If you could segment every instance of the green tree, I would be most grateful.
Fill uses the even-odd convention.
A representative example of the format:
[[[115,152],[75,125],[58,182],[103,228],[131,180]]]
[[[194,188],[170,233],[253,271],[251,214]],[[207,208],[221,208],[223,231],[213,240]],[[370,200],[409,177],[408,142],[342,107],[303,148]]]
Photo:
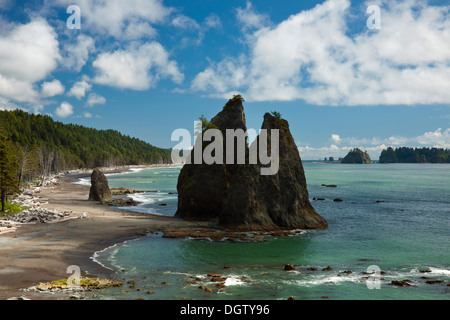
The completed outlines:
[[[280,112],[274,111],[272,111],[271,114],[277,119],[281,119],[282,116]]]
[[[12,145],[4,136],[0,136],[0,190],[1,212],[4,212],[7,198],[8,195],[13,194],[19,192],[18,187],[19,182],[16,177],[17,170],[16,165],[17,163],[15,157],[16,156]]]

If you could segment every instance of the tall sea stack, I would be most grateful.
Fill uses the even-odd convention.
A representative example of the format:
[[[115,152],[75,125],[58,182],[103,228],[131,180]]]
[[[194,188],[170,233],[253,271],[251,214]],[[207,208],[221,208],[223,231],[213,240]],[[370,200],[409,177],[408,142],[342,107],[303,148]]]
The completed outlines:
[[[207,164],[203,162],[199,164],[194,164],[196,149],[201,147],[198,143],[191,152],[191,164],[185,164],[180,173],[177,187],[179,200],[176,216],[184,219],[197,220],[207,220],[216,222],[223,228],[242,231],[260,230],[295,229],[322,229],[327,227],[327,221],[317,213],[310,203],[304,171],[299,153],[289,129],[288,121],[267,113],[264,117],[264,121],[261,129],[266,129],[268,133],[267,139],[268,143],[267,149],[271,151],[271,129],[279,129],[279,163],[278,171],[272,175],[261,175],[261,168],[266,167],[260,163],[256,164],[249,164],[249,148],[246,140],[245,147],[246,164]],[[223,151],[226,152],[226,129],[240,129],[247,130],[241,96],[236,96],[225,105],[223,110],[214,117],[208,125],[212,128],[219,129],[224,136]],[[253,143],[261,145],[260,136]],[[203,143],[202,150],[206,148],[209,143]]]

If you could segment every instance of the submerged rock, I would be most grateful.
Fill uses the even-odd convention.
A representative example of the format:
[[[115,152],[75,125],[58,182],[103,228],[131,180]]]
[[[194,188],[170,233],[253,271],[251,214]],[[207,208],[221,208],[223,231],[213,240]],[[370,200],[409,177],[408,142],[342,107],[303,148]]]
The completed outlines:
[[[91,185],[89,197],[89,200],[95,201],[99,201],[103,203],[113,200],[111,192],[108,185],[108,181],[104,174],[98,169],[94,169],[91,175]]]
[[[267,150],[271,150],[271,129],[279,130],[279,158],[273,157],[272,161],[278,161],[278,170],[271,175],[262,175],[261,170],[270,166],[259,163],[250,165],[250,150],[261,145],[260,135],[249,149],[246,139],[244,144],[245,152],[245,164],[207,164],[203,161],[195,165],[196,150],[208,148],[208,143],[196,144],[190,155],[191,164],[185,164],[180,173],[177,186],[178,196],[178,208],[175,216],[185,219],[216,221],[220,226],[233,230],[247,231],[252,230],[303,229],[322,229],[327,227],[327,221],[317,213],[310,203],[304,171],[298,149],[290,132],[288,122],[280,117],[265,113],[262,128],[267,130]],[[244,111],[241,99],[235,97],[228,102],[222,111],[213,118],[209,124],[211,128],[219,129],[223,135],[223,159],[227,159],[225,155],[227,142],[226,129],[240,129],[247,131]]]
[[[412,281],[405,279],[407,280],[393,280],[391,281],[391,285],[394,286],[407,287],[411,286],[410,282]]]

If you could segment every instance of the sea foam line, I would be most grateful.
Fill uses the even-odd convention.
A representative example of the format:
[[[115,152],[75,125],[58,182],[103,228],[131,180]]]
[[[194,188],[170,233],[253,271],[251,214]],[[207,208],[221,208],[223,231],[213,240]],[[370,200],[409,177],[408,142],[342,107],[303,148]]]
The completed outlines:
[[[115,257],[121,247],[122,247],[133,241],[137,241],[139,239],[130,239],[132,240],[127,240],[115,244],[98,251],[94,252],[94,253],[90,258],[92,261],[109,270],[114,271],[119,270],[124,268],[117,264],[117,261]],[[112,250],[112,252],[108,255],[108,259],[113,267],[114,268],[111,268],[107,266],[99,260],[100,253],[101,254],[106,252],[110,250]]]

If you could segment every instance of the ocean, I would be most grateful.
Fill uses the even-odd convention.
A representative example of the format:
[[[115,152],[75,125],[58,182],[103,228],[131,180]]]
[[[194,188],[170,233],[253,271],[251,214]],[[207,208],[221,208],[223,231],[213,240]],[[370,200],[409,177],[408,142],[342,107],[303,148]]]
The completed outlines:
[[[112,246],[96,253],[92,258],[105,267],[115,271],[118,278],[125,283],[124,287],[107,289],[90,294],[92,299],[125,300],[140,299],[263,300],[285,300],[292,296],[297,300],[333,299],[338,300],[375,300],[379,299],[410,300],[449,300],[450,293],[450,164],[384,164],[352,165],[303,162],[312,206],[328,221],[329,229],[314,231],[305,231],[290,237],[270,237],[258,242],[218,242],[189,239],[164,239],[161,234],[152,234]],[[124,187],[150,191],[146,193],[131,196],[142,204],[132,209],[136,212],[163,215],[174,215],[177,205],[176,186],[180,168],[149,168],[122,174],[107,175],[111,187]],[[211,273],[223,278],[218,287]],[[296,270],[284,271],[285,264],[293,264]],[[392,281],[405,281],[403,287],[392,285]],[[321,186],[324,184],[339,186],[335,188]],[[343,202],[334,202],[335,198],[341,198]],[[326,200],[312,200],[319,197]]]

